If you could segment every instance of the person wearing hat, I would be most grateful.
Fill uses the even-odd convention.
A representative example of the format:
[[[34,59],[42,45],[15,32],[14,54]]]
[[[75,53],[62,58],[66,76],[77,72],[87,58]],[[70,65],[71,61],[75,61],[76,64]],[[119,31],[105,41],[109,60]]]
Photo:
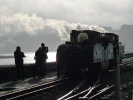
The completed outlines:
[[[23,52],[21,52],[21,50],[20,46],[17,46],[15,52],[14,53],[15,63],[17,70],[17,79],[21,78],[20,77],[21,74],[22,76],[22,77],[24,80],[25,76],[23,65],[23,59],[25,56]]]

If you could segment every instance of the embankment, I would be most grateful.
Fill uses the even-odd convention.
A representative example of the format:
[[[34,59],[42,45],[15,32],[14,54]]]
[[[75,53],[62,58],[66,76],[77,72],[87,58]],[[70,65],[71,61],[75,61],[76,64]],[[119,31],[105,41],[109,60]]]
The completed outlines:
[[[17,79],[17,71],[15,65],[7,65],[5,66],[0,66],[0,83],[8,82],[9,81],[13,81]],[[35,65],[36,64],[26,64],[28,65],[24,65],[25,76],[26,78],[31,77],[33,77],[33,73]],[[47,63],[46,67],[48,72],[56,70],[56,62],[51,62]]]

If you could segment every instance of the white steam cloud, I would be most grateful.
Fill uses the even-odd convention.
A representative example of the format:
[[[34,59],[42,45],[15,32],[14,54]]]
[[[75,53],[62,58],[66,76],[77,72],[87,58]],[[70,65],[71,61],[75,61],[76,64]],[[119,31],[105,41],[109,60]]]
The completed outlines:
[[[18,13],[16,14],[15,14],[11,16],[6,16],[0,15],[0,36],[4,35],[5,34],[14,34],[25,31],[27,33],[31,34],[35,34],[37,30],[41,30],[45,28],[46,27],[51,27],[51,28],[56,30],[58,33],[57,35],[62,39],[60,40],[64,40],[69,38],[69,34],[71,31],[72,30],[85,30],[85,29],[97,31],[102,33],[106,32],[104,28],[101,28],[96,25],[94,26],[92,25],[90,26],[78,23],[69,23],[66,21],[60,20],[56,20],[50,19],[44,20],[43,18],[39,17],[38,18],[36,14],[34,14],[31,16],[27,15],[29,14]]]

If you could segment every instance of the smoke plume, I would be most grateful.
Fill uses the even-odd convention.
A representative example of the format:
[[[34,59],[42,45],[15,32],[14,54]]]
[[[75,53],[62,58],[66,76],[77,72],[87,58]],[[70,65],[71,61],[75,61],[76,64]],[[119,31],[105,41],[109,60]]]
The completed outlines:
[[[92,30],[104,33],[105,32],[104,28],[101,28],[96,25],[95,26],[93,25],[89,26],[84,24],[78,23],[69,23],[66,21],[62,20],[46,19],[46,20],[41,17],[38,17],[34,12],[34,14],[30,16],[27,14],[19,13],[17,13],[11,16],[6,16],[0,15],[0,36],[2,36],[6,34],[16,34],[20,33],[25,32],[28,34],[32,35],[36,34],[36,31],[46,29],[44,28],[49,27],[57,31],[58,33],[57,35],[62,39],[60,40],[65,40],[69,38],[69,33],[70,35],[71,30],[86,30],[84,29]]]

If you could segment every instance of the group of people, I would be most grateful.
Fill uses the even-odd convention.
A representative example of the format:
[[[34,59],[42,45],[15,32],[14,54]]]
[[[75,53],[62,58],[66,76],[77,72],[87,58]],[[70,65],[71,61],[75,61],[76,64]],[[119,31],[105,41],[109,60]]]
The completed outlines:
[[[34,73],[33,77],[34,79],[37,75],[40,76],[44,76],[46,73],[46,59],[48,58],[47,54],[48,52],[48,48],[47,46],[46,48],[44,43],[41,43],[41,47],[37,48],[39,49],[35,52],[34,60],[35,58],[35,66],[34,70],[33,74]],[[25,56],[23,52],[21,50],[20,46],[18,46],[17,45],[16,50],[14,53],[15,63],[17,70],[17,79],[21,78],[20,77],[20,73],[22,75],[22,79],[25,79],[25,75],[23,65],[23,59]]]

